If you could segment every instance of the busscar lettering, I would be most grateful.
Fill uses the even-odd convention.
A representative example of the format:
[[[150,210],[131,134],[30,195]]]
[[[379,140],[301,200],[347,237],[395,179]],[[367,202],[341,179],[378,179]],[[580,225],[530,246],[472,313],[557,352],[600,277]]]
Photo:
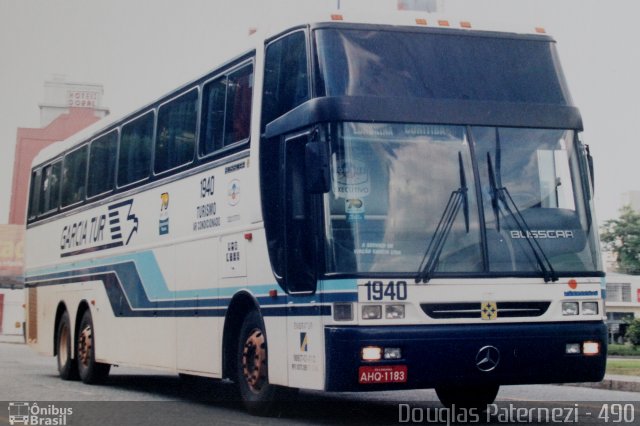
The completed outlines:
[[[570,230],[535,230],[527,231],[525,237],[525,233],[519,230],[513,230],[509,232],[512,239],[523,239],[527,238],[544,239],[570,239],[574,238],[574,233]]]

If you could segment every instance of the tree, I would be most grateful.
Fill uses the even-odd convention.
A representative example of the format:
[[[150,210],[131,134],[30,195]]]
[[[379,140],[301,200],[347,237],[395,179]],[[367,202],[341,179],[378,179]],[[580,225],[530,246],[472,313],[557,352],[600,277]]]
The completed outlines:
[[[618,272],[640,275],[640,214],[627,205],[620,210],[620,217],[617,219],[612,219],[605,222],[601,229],[601,239],[606,249],[614,253],[616,258]]]
[[[625,334],[626,339],[633,345],[634,349],[638,348],[640,345],[640,319],[634,319],[629,325]]]

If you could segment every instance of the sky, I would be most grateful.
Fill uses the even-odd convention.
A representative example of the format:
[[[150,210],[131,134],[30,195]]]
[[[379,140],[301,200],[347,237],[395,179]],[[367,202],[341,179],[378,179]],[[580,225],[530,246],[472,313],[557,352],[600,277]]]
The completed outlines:
[[[103,104],[118,116],[131,111],[210,70],[218,63],[237,54],[233,41],[248,37],[248,28],[258,26],[275,14],[303,13],[311,8],[326,8],[339,4],[336,0],[0,0],[0,223],[7,223],[16,135],[17,127],[39,127],[39,105],[44,99],[44,82],[56,75],[65,75],[67,81],[102,84],[104,88]],[[580,108],[584,124],[583,141],[590,145],[595,162],[597,216],[600,222],[616,217],[621,206],[621,193],[640,189],[640,140],[633,130],[640,119],[640,52],[638,48],[640,4],[637,0],[441,0],[441,13],[454,19],[520,23],[531,28],[542,26],[557,40],[560,58],[575,104]],[[340,5],[345,12],[361,10],[388,10],[395,0],[341,0]]]

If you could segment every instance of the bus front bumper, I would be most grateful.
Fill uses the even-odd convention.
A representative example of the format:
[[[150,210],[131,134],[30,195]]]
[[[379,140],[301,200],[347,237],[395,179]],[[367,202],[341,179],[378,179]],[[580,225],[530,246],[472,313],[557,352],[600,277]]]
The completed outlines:
[[[604,376],[606,361],[607,329],[605,323],[593,322],[510,324],[376,326],[329,326],[325,328],[326,350],[326,391],[354,391],[432,388],[440,385],[456,383],[467,384],[533,384],[601,381]],[[385,348],[401,348],[401,358],[392,360],[362,361],[362,352],[364,347]],[[586,341],[593,348],[595,342],[599,345],[599,353],[590,355],[582,353]],[[580,349],[580,353],[567,353],[568,346]]]

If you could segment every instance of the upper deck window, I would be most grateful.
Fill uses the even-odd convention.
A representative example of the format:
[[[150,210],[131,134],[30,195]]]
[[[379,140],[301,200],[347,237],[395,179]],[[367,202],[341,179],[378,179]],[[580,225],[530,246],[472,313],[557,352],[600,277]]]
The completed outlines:
[[[84,200],[85,195],[85,191],[87,164],[87,145],[86,145],[66,155],[64,161],[62,176],[62,206],[65,207],[72,205]]]
[[[265,62],[265,68],[262,113],[262,131],[272,121],[287,112],[309,99],[309,83],[307,63],[306,37],[304,31],[297,31],[273,42],[267,46]]]
[[[239,142],[245,141],[249,138],[253,81],[253,64],[248,64],[238,69],[204,84],[201,131],[199,152],[202,157],[206,156],[226,147]]]
[[[192,90],[187,93],[159,107],[157,130],[154,171],[160,173],[175,168],[193,161],[195,153],[195,141],[197,114],[198,90]]]
[[[316,83],[318,96],[344,96],[416,97],[422,98],[460,100],[539,103],[567,105],[571,103],[557,58],[554,43],[547,39],[517,36],[476,35],[455,33],[445,34],[441,32],[344,29],[322,29],[314,31],[317,49],[318,77]]]
[[[151,162],[152,144],[154,125],[154,113],[150,112],[126,124],[122,127],[118,162],[118,174],[117,181],[119,187],[145,179],[149,176]]]

